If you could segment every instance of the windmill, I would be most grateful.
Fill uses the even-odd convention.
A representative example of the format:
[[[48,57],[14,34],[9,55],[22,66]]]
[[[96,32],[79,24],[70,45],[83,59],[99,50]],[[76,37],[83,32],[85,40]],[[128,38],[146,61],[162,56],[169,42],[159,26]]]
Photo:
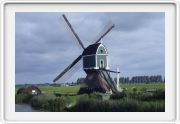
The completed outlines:
[[[80,89],[79,93],[88,93],[96,91],[105,93],[109,92],[113,92],[114,93],[119,92],[119,91],[114,82],[111,78],[110,73],[115,73],[119,74],[120,73],[119,71],[115,71],[109,70],[108,55],[107,48],[100,42],[103,37],[114,28],[114,24],[109,26],[101,36],[93,43],[86,47],[84,45],[77,34],[74,30],[72,26],[65,15],[63,14],[62,16],[65,21],[72,32],[76,38],[78,43],[81,47],[83,51],[81,55],[80,55],[67,67],[52,81],[55,83],[67,73],[82,59],[83,63],[83,69],[86,73],[87,75],[80,87]]]

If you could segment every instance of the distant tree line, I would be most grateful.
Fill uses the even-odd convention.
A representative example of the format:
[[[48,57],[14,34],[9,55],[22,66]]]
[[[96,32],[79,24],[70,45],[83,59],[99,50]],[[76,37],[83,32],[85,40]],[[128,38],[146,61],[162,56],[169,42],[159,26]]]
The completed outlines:
[[[120,77],[119,80],[120,83],[165,83],[165,78],[164,78],[160,75],[154,75],[152,76],[133,76],[132,78],[126,77]],[[79,84],[83,83],[83,82],[85,78],[78,78],[77,80],[77,84]],[[115,83],[117,80],[117,78],[114,78]]]
[[[78,78],[77,80],[77,84],[79,84],[83,83],[85,78]]]
[[[165,82],[165,78],[164,78],[160,75],[155,75],[151,76],[133,76],[132,78],[126,77],[120,77],[119,80],[120,83],[164,83]],[[116,82],[116,77],[115,80]]]

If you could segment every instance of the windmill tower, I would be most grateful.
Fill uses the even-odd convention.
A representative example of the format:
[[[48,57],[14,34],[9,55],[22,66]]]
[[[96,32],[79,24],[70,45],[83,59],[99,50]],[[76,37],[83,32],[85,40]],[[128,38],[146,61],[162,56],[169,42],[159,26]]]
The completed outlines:
[[[110,92],[116,93],[118,90],[116,85],[111,78],[110,73],[119,73],[119,71],[115,71],[109,70],[108,59],[108,53],[107,49],[102,43],[102,41],[100,44],[101,39],[109,32],[110,32],[113,27],[114,29],[114,25],[111,25],[95,42],[87,47],[85,47],[80,39],[74,30],[72,26],[68,20],[65,15],[62,15],[65,21],[76,38],[83,51],[81,55],[80,55],[67,67],[52,81],[56,83],[60,78],[61,78],[69,71],[70,71],[73,66],[75,66],[82,58],[83,64],[83,69],[86,73],[87,75],[83,83],[81,84],[79,93],[89,93],[94,92],[96,91],[105,93]]]

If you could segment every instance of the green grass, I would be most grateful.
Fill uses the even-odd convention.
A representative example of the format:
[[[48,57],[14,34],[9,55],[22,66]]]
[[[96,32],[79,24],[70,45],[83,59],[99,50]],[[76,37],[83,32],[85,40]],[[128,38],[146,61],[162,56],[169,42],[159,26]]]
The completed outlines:
[[[165,89],[165,84],[163,83],[157,83],[143,84],[138,83],[136,84],[121,84],[119,85],[123,88],[127,88],[127,91],[132,91],[134,86],[136,88],[138,89],[136,90],[141,90],[145,88],[148,89]]]
[[[39,86],[39,88],[40,90],[45,92],[46,93],[62,93],[66,94],[67,93],[76,94],[79,90],[80,86],[63,86],[59,87],[51,86]]]

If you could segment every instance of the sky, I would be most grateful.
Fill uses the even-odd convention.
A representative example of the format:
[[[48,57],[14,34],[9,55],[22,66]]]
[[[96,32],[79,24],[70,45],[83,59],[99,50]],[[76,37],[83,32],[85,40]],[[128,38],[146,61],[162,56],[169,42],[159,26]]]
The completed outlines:
[[[65,14],[75,31],[79,36],[85,47],[95,42],[98,37],[106,28],[110,24],[115,24],[115,26],[101,41],[107,48],[109,56],[109,66],[111,70],[115,70],[120,67],[120,77],[125,76],[129,77],[143,75],[164,75],[165,71],[165,14],[162,12],[114,12],[112,13],[108,12],[104,13],[78,12],[65,13],[31,12],[17,12],[15,18],[15,68],[16,84],[22,84],[29,83],[33,84],[42,83],[52,83],[53,79],[66,67],[83,52],[82,48],[78,45],[77,41],[67,26],[62,17],[62,14]],[[78,77],[85,77],[86,75],[82,68],[82,60],[74,67],[75,71],[69,80],[64,79],[65,82],[69,82],[76,81]]]

